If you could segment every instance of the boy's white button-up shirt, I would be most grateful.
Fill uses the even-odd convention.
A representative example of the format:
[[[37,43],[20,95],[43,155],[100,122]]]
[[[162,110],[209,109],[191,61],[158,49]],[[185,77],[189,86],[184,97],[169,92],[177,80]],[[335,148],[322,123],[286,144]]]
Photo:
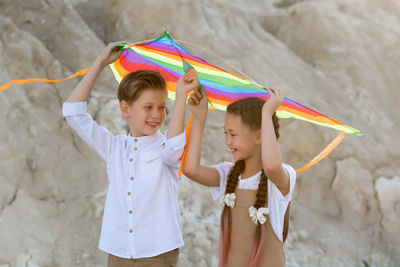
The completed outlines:
[[[109,183],[103,217],[99,246],[101,250],[119,257],[128,258],[136,258],[151,257],[182,247],[183,243],[181,224],[177,198],[178,194],[177,190],[179,162],[186,142],[186,135],[183,133],[173,138],[168,139],[159,132],[151,136],[136,137],[121,135],[114,136],[104,127],[98,125],[86,111],[88,103],[84,102],[63,103],[63,115],[69,124],[83,140],[107,162],[107,172]]]

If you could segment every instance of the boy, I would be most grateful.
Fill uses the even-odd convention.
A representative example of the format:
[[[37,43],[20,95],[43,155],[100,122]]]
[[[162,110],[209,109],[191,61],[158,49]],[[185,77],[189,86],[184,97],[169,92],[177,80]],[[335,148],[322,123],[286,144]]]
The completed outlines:
[[[158,131],[166,116],[165,108],[167,95],[166,82],[159,73],[151,71],[139,71],[128,74],[121,82],[118,88],[118,95],[122,115],[127,118],[129,126],[129,134],[113,136],[107,129],[96,124],[90,115],[86,113],[86,103],[96,80],[104,67],[118,59],[122,52],[117,45],[126,42],[118,42],[109,44],[96,60],[89,71],[74,90],[63,106],[63,113],[68,123],[86,143],[106,161],[109,184],[104,211],[99,248],[108,253],[108,266],[176,266],[178,258],[178,249],[183,246],[180,217],[177,199],[177,174],[180,160],[186,141],[184,129],[185,106],[188,93],[198,86],[197,73],[193,70],[189,71],[178,80],[174,110],[168,130],[164,136]]]

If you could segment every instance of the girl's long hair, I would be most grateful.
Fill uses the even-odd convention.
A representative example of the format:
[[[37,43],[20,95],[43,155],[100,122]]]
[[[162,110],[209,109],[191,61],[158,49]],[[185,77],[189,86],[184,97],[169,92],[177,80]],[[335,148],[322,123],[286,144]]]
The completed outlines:
[[[250,129],[256,131],[261,128],[262,110],[265,101],[259,98],[252,97],[250,98],[244,98],[230,104],[227,108],[227,113],[240,116],[243,123],[250,127]],[[225,205],[221,217],[221,229],[219,259],[219,266],[221,267],[225,264],[230,243],[231,229],[231,208]],[[256,238],[249,256],[249,266],[256,266],[262,249],[264,239],[265,229],[265,225],[258,224],[255,232]],[[245,169],[245,160],[238,160],[231,169],[228,176],[225,194],[232,193],[234,192],[237,186],[239,176]],[[262,169],[261,178],[256,195],[256,200],[253,206],[257,209],[264,207],[268,198],[268,179],[265,174],[264,170]],[[272,117],[276,138],[279,139],[279,123],[275,112]]]

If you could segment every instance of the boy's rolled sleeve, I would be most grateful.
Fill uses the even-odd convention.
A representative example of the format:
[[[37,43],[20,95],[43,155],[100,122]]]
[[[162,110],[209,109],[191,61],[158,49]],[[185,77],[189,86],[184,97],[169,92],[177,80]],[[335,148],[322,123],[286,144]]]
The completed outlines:
[[[81,115],[86,113],[87,107],[87,102],[74,102],[72,103],[68,102],[64,102],[63,104],[63,108],[62,113],[64,117],[71,116]]]
[[[168,131],[164,134],[164,139],[161,148],[161,156],[164,163],[172,167],[179,167],[180,160],[182,156],[186,142],[186,132],[184,129],[184,132],[176,136],[169,139],[167,139],[167,135]]]
[[[97,124],[90,115],[86,112],[87,108],[87,102],[64,102],[62,113],[70,127],[95,151],[106,161],[110,160],[111,155],[111,151],[113,151],[115,146],[115,136],[104,127]]]

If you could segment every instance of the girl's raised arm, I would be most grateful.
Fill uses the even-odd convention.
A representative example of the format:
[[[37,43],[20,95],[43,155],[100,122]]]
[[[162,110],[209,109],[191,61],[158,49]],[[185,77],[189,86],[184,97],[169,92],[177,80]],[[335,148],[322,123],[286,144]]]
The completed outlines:
[[[207,186],[219,186],[220,182],[220,179],[218,171],[212,167],[200,165],[201,151],[203,133],[208,111],[208,103],[205,90],[202,87],[201,91],[195,90],[188,101],[189,107],[193,115],[193,118],[189,135],[189,139],[187,142],[187,147],[186,156],[185,156],[182,169],[185,176],[198,183]]]
[[[267,88],[270,95],[270,99],[264,104],[262,112],[261,144],[261,151],[263,168],[267,177],[275,184],[284,196],[290,191],[290,182],[289,175],[286,170],[282,166],[282,164],[280,152],[276,137],[272,119],[272,116],[276,110],[282,103],[284,95],[281,89],[273,89]]]

